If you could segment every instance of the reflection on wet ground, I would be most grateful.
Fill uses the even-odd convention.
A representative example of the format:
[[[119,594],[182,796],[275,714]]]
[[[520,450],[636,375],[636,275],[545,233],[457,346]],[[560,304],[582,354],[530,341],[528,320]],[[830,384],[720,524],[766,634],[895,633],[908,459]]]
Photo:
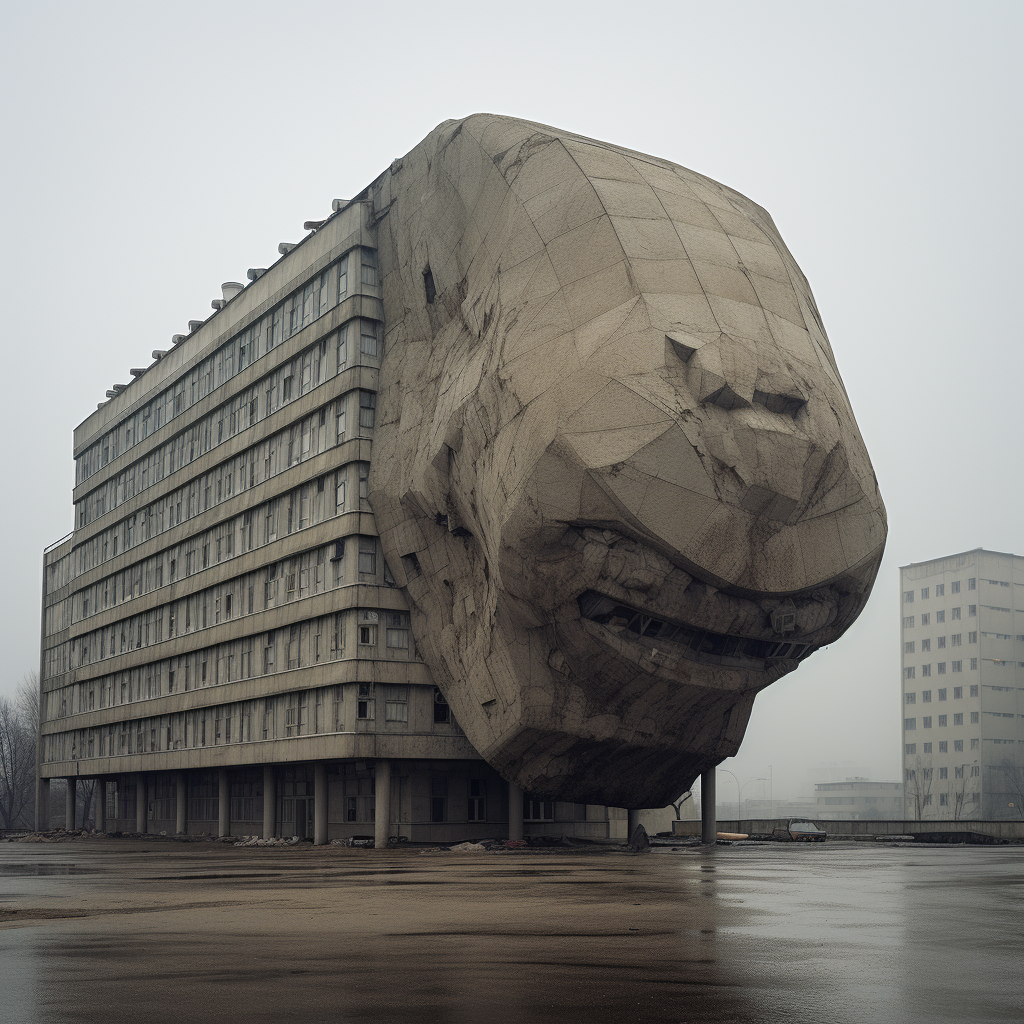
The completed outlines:
[[[109,840],[53,846],[3,844],[0,852],[0,1017],[13,1024],[38,1022],[307,1020],[339,1022],[565,1022],[814,1022],[1018,1021],[1024,866],[1021,848],[879,848],[865,843],[799,847],[721,847],[711,852],[659,850],[647,856],[551,854],[421,856],[414,850],[380,852],[339,848],[235,848],[218,844],[185,846]]]

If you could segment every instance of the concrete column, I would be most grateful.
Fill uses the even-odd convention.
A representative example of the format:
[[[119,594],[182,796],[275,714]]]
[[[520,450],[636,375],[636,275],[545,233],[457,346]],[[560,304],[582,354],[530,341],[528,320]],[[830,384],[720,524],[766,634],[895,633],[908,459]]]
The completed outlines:
[[[187,805],[188,797],[187,774],[180,770],[175,777],[176,830],[176,834],[185,834],[187,830]]]
[[[716,773],[714,768],[701,774],[702,844],[714,846],[717,840],[716,778]]]
[[[276,830],[276,777],[274,765],[264,765],[263,776],[263,839],[275,838]]]
[[[93,806],[94,819],[96,831],[101,833],[106,831],[106,780],[101,778],[94,779]]]
[[[524,836],[523,807],[523,789],[516,784],[508,783],[508,839],[513,840],[522,840]]]
[[[327,766],[323,763],[317,763],[314,767],[314,845],[326,845],[328,841],[328,787]]]
[[[218,771],[218,837],[230,836],[230,801],[228,775],[227,769],[221,767]]]
[[[627,809],[627,840],[631,839],[635,830],[640,824],[640,809],[632,808]]]
[[[65,826],[66,830],[74,830],[76,819],[77,787],[77,781],[75,777],[68,777],[66,780],[67,793],[66,797]]]
[[[389,847],[387,841],[389,834],[391,810],[391,764],[389,760],[380,759],[375,762],[375,849],[379,851],[385,850]]]
[[[148,830],[148,777],[144,774],[138,774],[136,778],[136,831],[145,834]]]
[[[44,831],[49,829],[50,825],[50,778],[37,778],[36,785],[35,824],[36,831]]]

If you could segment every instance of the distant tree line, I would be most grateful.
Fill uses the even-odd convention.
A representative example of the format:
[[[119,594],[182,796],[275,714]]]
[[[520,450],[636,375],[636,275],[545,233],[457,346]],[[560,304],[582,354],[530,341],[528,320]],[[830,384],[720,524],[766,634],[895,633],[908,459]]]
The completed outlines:
[[[36,756],[39,716],[39,692],[37,676],[33,673],[24,678],[13,697],[0,696],[0,828],[32,827],[35,805]]]

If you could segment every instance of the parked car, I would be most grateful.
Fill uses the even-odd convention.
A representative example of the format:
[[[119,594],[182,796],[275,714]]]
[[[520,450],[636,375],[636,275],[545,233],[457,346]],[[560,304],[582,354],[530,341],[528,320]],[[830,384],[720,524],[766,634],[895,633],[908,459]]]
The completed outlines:
[[[821,829],[812,821],[800,818],[793,818],[774,828],[772,834],[772,838],[787,841],[820,842],[826,841],[827,832]]]

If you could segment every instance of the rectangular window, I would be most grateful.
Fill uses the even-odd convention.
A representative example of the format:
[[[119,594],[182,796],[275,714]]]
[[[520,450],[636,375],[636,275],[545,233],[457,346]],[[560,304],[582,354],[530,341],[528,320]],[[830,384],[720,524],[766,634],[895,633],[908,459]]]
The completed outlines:
[[[915,666],[905,667],[904,673],[904,677],[907,681],[915,678]]]
[[[937,663],[937,674],[941,675],[946,673],[946,663]],[[945,699],[944,697],[940,697],[940,699]]]
[[[932,742],[926,742],[923,746],[923,751],[926,755],[932,753]]]
[[[905,731],[911,731],[916,730],[916,718],[905,718]]]
[[[968,578],[968,590],[972,591],[976,589],[976,578]]]
[[[963,752],[963,740],[954,740],[954,752]]]
[[[359,391],[359,398],[360,411],[359,416],[359,427],[365,429],[372,429],[375,424],[376,393],[368,391]]]
[[[939,753],[946,753],[948,750],[948,741],[939,741]],[[940,777],[945,777],[944,775]]]
[[[921,588],[921,599],[928,599],[929,595],[929,587]]]
[[[431,780],[431,822],[443,822],[447,820],[448,781],[446,777],[434,776]]]
[[[904,643],[904,654],[911,654],[915,653],[915,641],[910,641]]]
[[[940,780],[948,779],[948,768],[943,767],[939,769],[939,776]],[[941,750],[941,743],[940,748]]]
[[[935,594],[936,598],[944,596],[944,584],[939,584],[935,586]]]
[[[935,612],[936,618],[936,624],[945,623],[945,610],[939,610]]]
[[[969,696],[975,697],[979,696],[979,688],[978,684],[974,684],[970,686]]]
[[[932,728],[932,720],[931,716],[924,716],[922,722],[923,728],[928,729]]]
[[[978,670],[978,658],[970,658],[970,666],[971,670]]]
[[[976,617],[977,613],[977,604],[970,604],[968,607],[968,611],[969,617]]]
[[[953,726],[963,726],[963,713],[955,713],[953,717],[954,719]]]
[[[952,634],[950,638],[950,642],[952,647],[962,646],[962,634]]]
[[[358,570],[361,573],[376,574],[376,544],[374,538],[360,538],[359,545]]]
[[[937,648],[941,650],[946,648],[946,636],[941,636],[937,638]]]
[[[973,644],[977,643],[978,636],[977,631],[970,631],[969,634],[969,643]]]
[[[922,639],[921,644],[921,652],[925,653],[930,651],[930,639]]]
[[[406,629],[389,628],[386,631],[386,647],[396,649],[408,650],[409,644],[409,631]]]
[[[951,593],[954,594],[960,593],[960,581],[953,581],[951,584]]]
[[[357,701],[357,718],[361,720],[370,720],[374,719],[374,701],[367,699],[361,699]]]
[[[938,727],[946,727],[947,723],[947,715],[938,715]]]
[[[951,609],[951,620],[961,620],[961,607],[958,606]]]
[[[951,672],[956,673],[962,672],[962,661],[960,660],[950,662],[951,668]]]
[[[922,677],[931,677],[931,667],[930,663],[925,665],[921,666],[922,670]]]
[[[907,629],[914,628],[915,622],[915,617],[911,615],[912,616],[903,616],[903,628]]]
[[[945,701],[947,698],[947,691],[944,687],[938,690],[938,701]]]
[[[971,724],[979,724],[979,712],[970,712],[970,720]]]
[[[408,722],[408,705],[406,701],[385,701],[385,721],[396,722]]]
[[[444,724],[449,723],[451,719],[449,707],[445,698],[438,687],[434,687],[434,724]]]
[[[905,704],[912,705],[916,703],[916,693],[905,693]]]
[[[921,626],[928,626],[930,623],[930,613],[922,613],[921,618]]]
[[[360,348],[361,354],[372,357],[378,356],[378,345],[376,325],[371,322],[363,321],[361,326],[360,341]]]
[[[468,790],[468,807],[467,820],[471,822],[481,822],[486,821],[486,780],[480,779],[470,779]]]
[[[904,603],[914,603],[914,591],[912,590],[910,591],[905,591],[903,596],[904,598]]]
[[[376,646],[377,642],[377,625],[359,625],[359,644],[369,646]]]

